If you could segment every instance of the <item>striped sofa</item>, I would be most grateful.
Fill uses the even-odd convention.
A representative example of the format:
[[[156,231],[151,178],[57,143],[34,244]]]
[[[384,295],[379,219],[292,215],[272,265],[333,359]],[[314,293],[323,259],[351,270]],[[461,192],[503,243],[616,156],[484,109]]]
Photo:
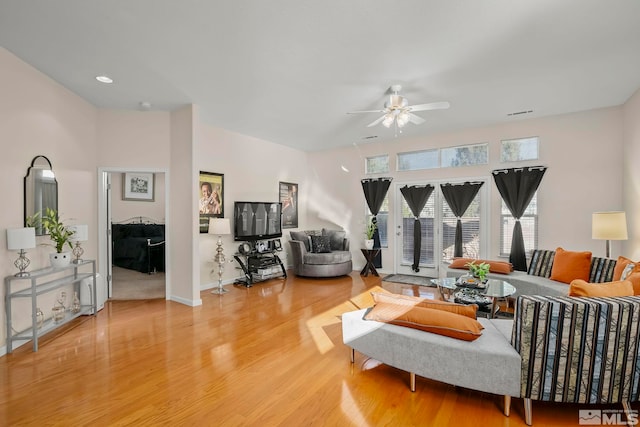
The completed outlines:
[[[551,272],[555,255],[555,251],[549,250],[534,250],[530,262],[529,267],[527,272],[519,271],[514,271],[507,275],[495,273],[489,273],[487,277],[493,279],[505,280],[516,287],[516,293],[513,297],[521,295],[539,295],[560,296],[567,295],[568,285],[551,279]],[[596,257],[592,257],[589,282],[594,283],[600,283],[612,281],[616,260],[607,258]],[[467,270],[447,268],[447,277],[457,277],[467,273]]]
[[[629,415],[629,403],[638,401],[640,396],[640,296],[597,298],[522,296],[517,299],[511,342],[521,359],[520,397],[524,398],[526,424],[532,425],[531,400],[588,404],[607,404],[620,403]]]

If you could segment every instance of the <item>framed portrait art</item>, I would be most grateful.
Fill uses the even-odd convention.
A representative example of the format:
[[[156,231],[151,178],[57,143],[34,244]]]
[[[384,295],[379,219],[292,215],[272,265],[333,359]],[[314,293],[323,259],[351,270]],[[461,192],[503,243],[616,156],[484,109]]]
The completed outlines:
[[[154,191],[155,177],[153,173],[127,172],[123,174],[123,186],[122,199],[126,201],[147,201],[154,202]]]
[[[198,198],[199,225],[200,233],[208,233],[209,219],[213,217],[216,218],[224,218],[224,175],[222,174],[200,171],[199,175]]]
[[[291,228],[298,228],[298,183],[279,182],[279,200],[282,205],[282,229]]]

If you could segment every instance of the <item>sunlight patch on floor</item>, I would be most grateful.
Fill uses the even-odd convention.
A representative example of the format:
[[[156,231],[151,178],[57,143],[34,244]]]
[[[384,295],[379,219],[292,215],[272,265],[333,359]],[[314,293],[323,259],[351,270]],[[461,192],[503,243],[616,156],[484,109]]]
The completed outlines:
[[[374,305],[373,299],[370,292],[387,292],[379,286],[371,288],[328,310],[308,320],[306,325],[320,353],[324,354],[334,348],[335,346],[331,339],[324,330],[324,327],[341,322],[341,315],[346,312],[358,310],[362,308],[370,307]]]
[[[341,322],[340,317],[345,312],[357,310],[359,308],[349,301],[346,301],[341,304],[330,309],[310,319],[305,323],[317,347],[321,354],[324,354],[329,351],[335,346],[331,339],[324,330],[324,327]]]

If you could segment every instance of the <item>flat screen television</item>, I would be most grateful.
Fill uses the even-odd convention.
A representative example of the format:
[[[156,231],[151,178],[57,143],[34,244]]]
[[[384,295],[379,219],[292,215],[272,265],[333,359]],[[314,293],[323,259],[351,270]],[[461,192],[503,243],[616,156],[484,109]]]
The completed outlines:
[[[237,241],[249,241],[264,240],[274,238],[282,237],[281,215],[281,203],[277,202],[235,202],[234,207],[234,239]]]

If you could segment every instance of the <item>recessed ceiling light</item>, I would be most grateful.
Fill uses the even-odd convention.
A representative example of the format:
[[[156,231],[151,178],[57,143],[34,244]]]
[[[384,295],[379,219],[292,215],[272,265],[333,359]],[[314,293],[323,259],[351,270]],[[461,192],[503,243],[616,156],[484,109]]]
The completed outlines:
[[[96,76],[96,80],[102,83],[104,83],[108,84],[113,83],[113,79],[110,78],[110,77],[103,75],[99,75],[101,76]]]

